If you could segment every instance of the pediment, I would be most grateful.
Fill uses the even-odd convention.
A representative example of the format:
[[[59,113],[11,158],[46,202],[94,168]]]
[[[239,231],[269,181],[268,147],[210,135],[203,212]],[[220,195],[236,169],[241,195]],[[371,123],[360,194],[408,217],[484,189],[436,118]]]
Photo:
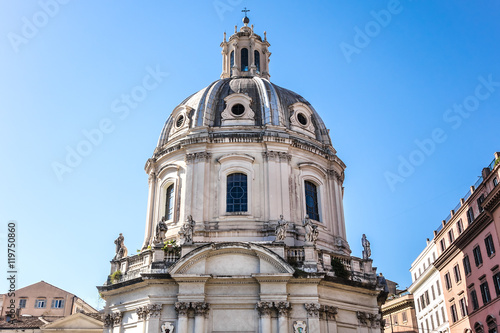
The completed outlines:
[[[202,246],[188,253],[169,269],[169,274],[182,274],[191,275],[195,274],[217,276],[244,276],[249,277],[258,274],[281,274],[285,273],[292,274],[295,270],[277,254],[262,246],[250,243],[230,242],[232,243],[213,243]]]
[[[103,330],[103,322],[93,318],[81,313],[77,313],[72,315],[65,317],[53,322],[43,326],[43,330],[57,330],[66,329],[64,330],[73,329],[84,329],[91,330],[98,329]]]

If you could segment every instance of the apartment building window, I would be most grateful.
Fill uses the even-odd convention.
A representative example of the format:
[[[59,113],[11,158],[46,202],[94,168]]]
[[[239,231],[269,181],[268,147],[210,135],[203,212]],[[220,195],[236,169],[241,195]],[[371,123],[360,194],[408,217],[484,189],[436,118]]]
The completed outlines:
[[[36,300],[35,304],[35,308],[45,308],[46,306],[46,299],[44,298],[40,298]]]
[[[426,324],[427,332],[429,332],[429,325],[428,318],[425,319]]]
[[[441,295],[440,283],[439,279],[436,283],[436,287],[438,296]]]
[[[420,302],[419,298],[416,299],[416,300],[418,311],[419,313],[421,311]]]
[[[19,301],[19,308],[26,308],[26,304],[27,300],[26,298],[21,298]]]
[[[427,332],[425,331],[423,322],[421,322],[421,329],[422,333],[423,333]]]
[[[493,280],[496,293],[497,296],[500,296],[500,272],[498,272],[494,275],[493,276]]]
[[[477,199],[477,202],[479,213],[482,213],[484,209],[483,210],[482,204],[484,201],[484,194],[480,194],[482,195]]]
[[[458,316],[455,304],[454,304],[450,307],[450,311],[452,318],[452,323],[454,323],[458,320]]]
[[[452,285],[450,275],[451,274],[447,273],[444,275],[446,288],[449,289],[447,290],[451,289]]]
[[[491,301],[491,297],[487,281],[483,281],[485,282],[481,283],[480,288],[482,296],[483,304],[486,304],[490,302]]]
[[[398,316],[399,315],[395,314],[393,316],[393,323],[394,325],[398,325]]]
[[[430,304],[429,293],[427,289],[424,294],[425,295],[426,305],[429,305]]]
[[[435,294],[434,286],[431,286],[432,299],[435,300],[436,297]]]
[[[495,250],[492,237],[491,234],[487,236],[484,241],[485,241],[486,250],[488,257],[491,257],[495,252]]]
[[[431,261],[429,257],[428,259],[428,265],[430,266],[431,265]]]
[[[465,300],[465,298],[461,298],[459,301],[460,309],[462,318],[468,315],[467,308]]]
[[[435,328],[435,326],[433,316],[431,313],[429,317],[432,329],[433,331]]]
[[[64,304],[64,300],[62,299],[54,299],[51,304],[51,308],[63,308]]]
[[[454,273],[454,275],[456,283],[460,282],[461,280],[460,272],[458,263],[457,265],[455,265],[453,269]]]
[[[471,268],[469,259],[468,255],[465,255],[463,259],[464,271],[466,275],[469,275],[471,272]]]
[[[421,307],[422,305],[422,310],[426,307],[427,303],[426,305],[425,300],[423,293],[420,297]]]
[[[488,329],[488,333],[497,333],[497,326],[495,318],[490,315],[486,318],[486,322]]]
[[[473,223],[474,219],[474,214],[473,209],[471,206],[467,211],[467,216],[468,224],[471,225],[469,224]]]
[[[445,306],[441,307],[441,310],[443,322],[444,324],[446,321],[446,317],[444,307]]]
[[[436,256],[435,252],[432,253],[433,259],[434,262],[436,260]]]
[[[405,312],[402,312],[402,319],[403,323],[406,323],[408,321],[407,316],[406,310]]]
[[[436,322],[438,327],[440,326],[439,313],[437,310],[435,313]]]
[[[480,266],[483,262],[481,253],[480,248],[481,247],[478,246],[474,247],[473,252],[476,267]]]
[[[496,177],[493,179],[493,184],[495,188],[498,184],[498,181]]]
[[[479,308],[479,302],[478,304],[477,294],[475,289],[472,289],[470,292],[470,294],[473,310],[475,310]]]
[[[449,243],[451,244],[454,240],[454,233],[452,228],[448,233]]]
[[[444,252],[446,249],[446,243],[444,238],[442,239],[441,239],[440,243],[441,247],[441,251]]]
[[[484,333],[484,330],[482,324],[481,324],[477,322],[474,325],[474,329],[475,333]]]
[[[417,275],[415,271],[414,276],[414,281],[418,280],[417,279]]]
[[[457,224],[457,231],[459,235],[463,232],[463,226],[461,218],[457,223],[456,226]]]

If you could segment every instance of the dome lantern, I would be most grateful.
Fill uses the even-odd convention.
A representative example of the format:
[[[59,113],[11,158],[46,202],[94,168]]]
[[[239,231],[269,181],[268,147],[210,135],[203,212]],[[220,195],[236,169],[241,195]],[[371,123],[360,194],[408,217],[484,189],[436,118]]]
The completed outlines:
[[[268,50],[269,44],[265,38],[263,41],[259,35],[254,33],[253,25],[249,27],[247,23],[251,22],[246,13],[250,10],[244,9],[245,15],[243,19],[244,24],[238,32],[235,28],[235,32],[227,42],[224,35],[224,40],[221,44],[222,49],[223,61],[221,79],[227,78],[244,77],[252,77],[256,76],[266,79],[270,79],[269,70],[269,59],[271,54]]]

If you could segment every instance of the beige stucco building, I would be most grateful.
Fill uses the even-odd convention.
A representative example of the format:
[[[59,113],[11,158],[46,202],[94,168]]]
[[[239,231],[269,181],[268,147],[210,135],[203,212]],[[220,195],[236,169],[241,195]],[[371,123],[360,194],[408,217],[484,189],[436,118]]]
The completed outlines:
[[[121,332],[230,333],[341,332],[364,333],[381,331],[380,305],[387,295],[378,281],[370,256],[370,243],[363,237],[364,258],[353,257],[346,237],[343,203],[344,164],[333,147],[327,130],[319,114],[308,101],[296,93],[269,82],[269,42],[255,33],[246,16],[243,26],[221,44],[223,63],[221,78],[187,98],[173,110],[165,124],[152,157],[147,161],[145,169],[149,177],[149,194],[144,242],[140,254],[128,256],[123,235],[116,240],[116,253],[108,280],[99,290],[106,301],[104,323],[106,333]]]
[[[418,333],[416,314],[415,309],[414,296],[406,291],[388,297],[387,301],[382,306],[382,311],[384,323],[383,329],[385,333],[400,333],[407,332]]]

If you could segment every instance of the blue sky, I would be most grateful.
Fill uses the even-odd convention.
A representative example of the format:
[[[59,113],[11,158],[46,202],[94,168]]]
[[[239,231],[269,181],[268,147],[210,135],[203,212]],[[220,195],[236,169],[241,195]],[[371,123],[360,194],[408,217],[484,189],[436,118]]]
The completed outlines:
[[[218,79],[221,72],[220,44],[225,30],[229,36],[241,23],[243,6],[251,9],[249,16],[257,34],[266,31],[271,50],[270,81],[303,95],[322,116],[339,156],[347,164],[344,200],[348,239],[354,256],[361,256],[361,237],[364,232],[371,242],[374,267],[404,288],[412,283],[408,269],[442,219],[452,210],[500,148],[497,139],[500,103],[499,2],[431,1],[258,1],[231,0],[201,1],[104,1],[49,0],[16,2],[0,0],[0,240],[5,245],[8,220],[18,221],[18,288],[42,280],[74,293],[96,306],[98,296],[95,287],[105,281],[114,252],[113,240],[122,232],[130,254],[142,245],[147,201],[147,176],[143,170],[146,160],[151,156],[164,123],[172,109],[187,96]],[[115,113],[123,95],[132,93],[151,71],[160,73],[155,87],[146,92],[141,103]],[[55,173],[53,165],[66,164],[69,151],[80,149],[87,155],[71,161],[71,167]],[[89,146],[82,143],[99,126],[103,134]],[[0,278],[0,290],[7,290],[7,281]],[[6,258],[0,260],[0,270],[6,272]]]

